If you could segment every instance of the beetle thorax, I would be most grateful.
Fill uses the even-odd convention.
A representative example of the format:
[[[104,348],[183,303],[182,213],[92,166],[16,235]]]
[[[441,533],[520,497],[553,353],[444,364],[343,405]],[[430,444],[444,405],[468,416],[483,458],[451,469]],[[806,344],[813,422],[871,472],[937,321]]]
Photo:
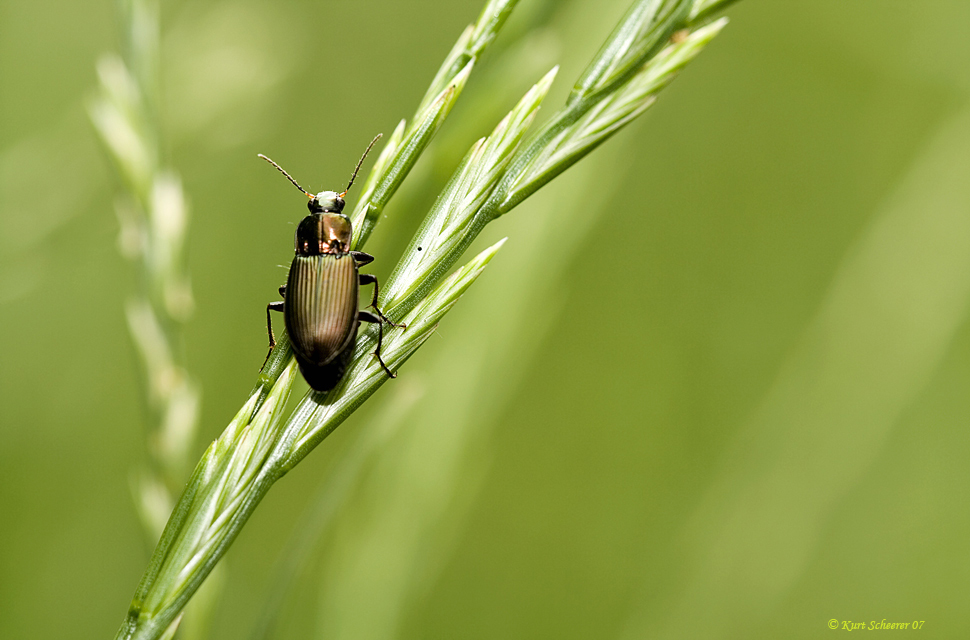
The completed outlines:
[[[343,214],[331,212],[312,213],[302,220],[296,232],[295,247],[297,255],[344,254],[349,252],[352,233],[352,227],[349,218]]]

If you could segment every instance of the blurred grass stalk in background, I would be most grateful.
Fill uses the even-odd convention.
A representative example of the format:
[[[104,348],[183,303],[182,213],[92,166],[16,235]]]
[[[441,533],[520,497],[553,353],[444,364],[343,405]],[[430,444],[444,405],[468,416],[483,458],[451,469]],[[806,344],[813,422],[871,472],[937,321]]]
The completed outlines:
[[[157,75],[158,39],[157,6],[136,0],[126,5],[127,48],[125,59],[112,54],[103,56],[98,64],[100,96],[90,105],[90,116],[123,181],[125,192],[116,199],[116,212],[120,223],[119,248],[126,258],[139,261],[142,288],[127,306],[128,325],[135,345],[145,367],[146,391],[154,422],[148,448],[153,466],[150,475],[138,481],[142,521],[151,536],[158,537],[173,502],[168,493],[182,484],[187,461],[185,457],[195,431],[199,398],[198,386],[187,373],[181,347],[181,325],[192,315],[192,294],[185,268],[183,249],[187,227],[187,207],[179,178],[174,171],[161,167],[157,118]]]
[[[634,3],[579,79],[565,104],[526,144],[520,144],[554,78],[555,68],[538,82],[487,137],[475,143],[432,208],[382,291],[381,305],[389,316],[408,325],[407,331],[390,331],[384,342],[384,359],[396,370],[433,334],[438,322],[477,277],[505,241],[493,245],[438,284],[487,224],[508,212],[651,106],[657,95],[723,27],[727,20],[709,21],[711,15],[731,1],[645,0]],[[282,334],[249,399],[224,432],[205,452],[166,526],[131,605],[118,638],[161,638],[221,558],[267,491],[388,379],[370,354],[375,345],[375,330],[360,335],[353,363],[339,385],[328,393],[309,392],[285,423],[282,414],[296,370],[287,337]],[[491,0],[476,23],[463,33],[432,83],[409,126],[403,120],[391,136],[369,175],[354,213],[355,247],[360,250],[387,204],[451,110],[482,52],[498,33],[516,3],[512,0]]]
[[[127,325],[144,368],[146,404],[150,414],[147,449],[150,464],[132,478],[135,503],[150,545],[157,542],[184,482],[190,464],[189,455],[197,430],[201,390],[187,370],[183,344],[182,326],[192,315],[194,305],[184,251],[189,212],[178,174],[164,166],[159,112],[160,94],[160,43],[159,6],[151,0],[128,0],[121,5],[124,34],[124,57],[107,53],[98,61],[99,94],[88,107],[90,116],[126,190],[116,198],[115,210],[120,224],[119,247],[122,254],[140,267],[140,289],[126,304]],[[181,634],[186,638],[206,636],[206,620],[220,579],[212,579],[205,596],[197,599],[192,616],[196,619]],[[167,634],[174,635],[182,616],[173,622]]]
[[[91,118],[127,189],[115,202],[120,225],[119,247],[123,255],[133,261],[138,260],[141,271],[141,290],[127,305],[128,324],[135,345],[145,367],[146,391],[154,421],[148,447],[153,467],[138,483],[140,514],[150,536],[157,539],[174,502],[169,493],[181,485],[187,463],[185,458],[195,431],[198,412],[199,388],[186,371],[181,346],[181,325],[191,316],[193,304],[190,285],[185,270],[184,244],[187,227],[187,208],[179,178],[173,170],[161,168],[156,111],[157,73],[157,7],[136,0],[126,6],[128,49],[125,60],[113,54],[104,55],[98,64],[100,94],[90,107]]]

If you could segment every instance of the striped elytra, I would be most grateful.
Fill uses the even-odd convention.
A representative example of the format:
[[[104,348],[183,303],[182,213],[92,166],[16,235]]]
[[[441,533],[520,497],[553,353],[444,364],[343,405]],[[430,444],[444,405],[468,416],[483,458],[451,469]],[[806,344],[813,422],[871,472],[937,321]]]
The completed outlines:
[[[317,367],[327,365],[353,342],[357,332],[358,292],[358,272],[356,262],[349,254],[325,253],[314,255],[296,255],[292,263],[287,282],[284,312],[285,323],[295,352],[300,360]]]

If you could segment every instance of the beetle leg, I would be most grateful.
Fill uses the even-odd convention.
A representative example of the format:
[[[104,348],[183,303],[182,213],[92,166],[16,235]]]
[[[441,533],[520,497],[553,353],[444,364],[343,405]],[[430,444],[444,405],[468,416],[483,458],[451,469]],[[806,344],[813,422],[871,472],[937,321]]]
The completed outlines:
[[[269,347],[266,359],[263,364],[264,367],[276,343],[273,331],[270,311],[284,312],[284,301],[278,301],[269,303],[266,308],[267,320],[267,327],[269,339]],[[285,286],[280,288],[285,289]]]
[[[359,284],[363,286],[373,284],[374,286],[372,301],[368,308],[373,308],[379,318],[389,325],[400,328],[406,329],[406,325],[393,323],[381,312],[377,305],[379,292],[379,287],[377,277],[371,274],[359,274]]]
[[[272,302],[267,305],[267,325],[269,340],[269,345],[270,349],[276,346],[275,337],[272,328],[272,324],[270,311],[284,312],[284,301],[278,301],[276,302]]]
[[[281,297],[285,297],[285,294],[287,286],[288,285],[284,284],[280,286],[278,290]]]
[[[374,257],[371,255],[364,252],[358,251],[351,251],[350,253],[355,262],[360,266],[368,264],[374,261]]]
[[[376,315],[366,311],[359,311],[358,316],[359,322],[364,322],[373,323],[378,325],[378,340],[377,347],[374,353],[385,372],[392,378],[397,378],[396,374],[392,373],[383,360],[381,356],[383,325],[386,320],[381,316]]]

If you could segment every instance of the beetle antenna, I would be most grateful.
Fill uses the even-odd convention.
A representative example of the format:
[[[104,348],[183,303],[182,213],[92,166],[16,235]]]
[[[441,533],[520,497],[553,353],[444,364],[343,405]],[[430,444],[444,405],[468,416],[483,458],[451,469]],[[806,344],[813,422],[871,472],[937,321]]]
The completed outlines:
[[[258,154],[258,158],[259,157],[265,160],[274,166],[278,170],[293,184],[302,192],[310,198],[312,199],[314,196],[301,187],[287,172],[270,158],[262,154]]]
[[[350,181],[347,187],[343,193],[338,195],[342,198],[349,190],[354,182],[361,167],[370,150],[383,135],[380,133],[375,136],[366,149],[359,161],[354,171]]]

